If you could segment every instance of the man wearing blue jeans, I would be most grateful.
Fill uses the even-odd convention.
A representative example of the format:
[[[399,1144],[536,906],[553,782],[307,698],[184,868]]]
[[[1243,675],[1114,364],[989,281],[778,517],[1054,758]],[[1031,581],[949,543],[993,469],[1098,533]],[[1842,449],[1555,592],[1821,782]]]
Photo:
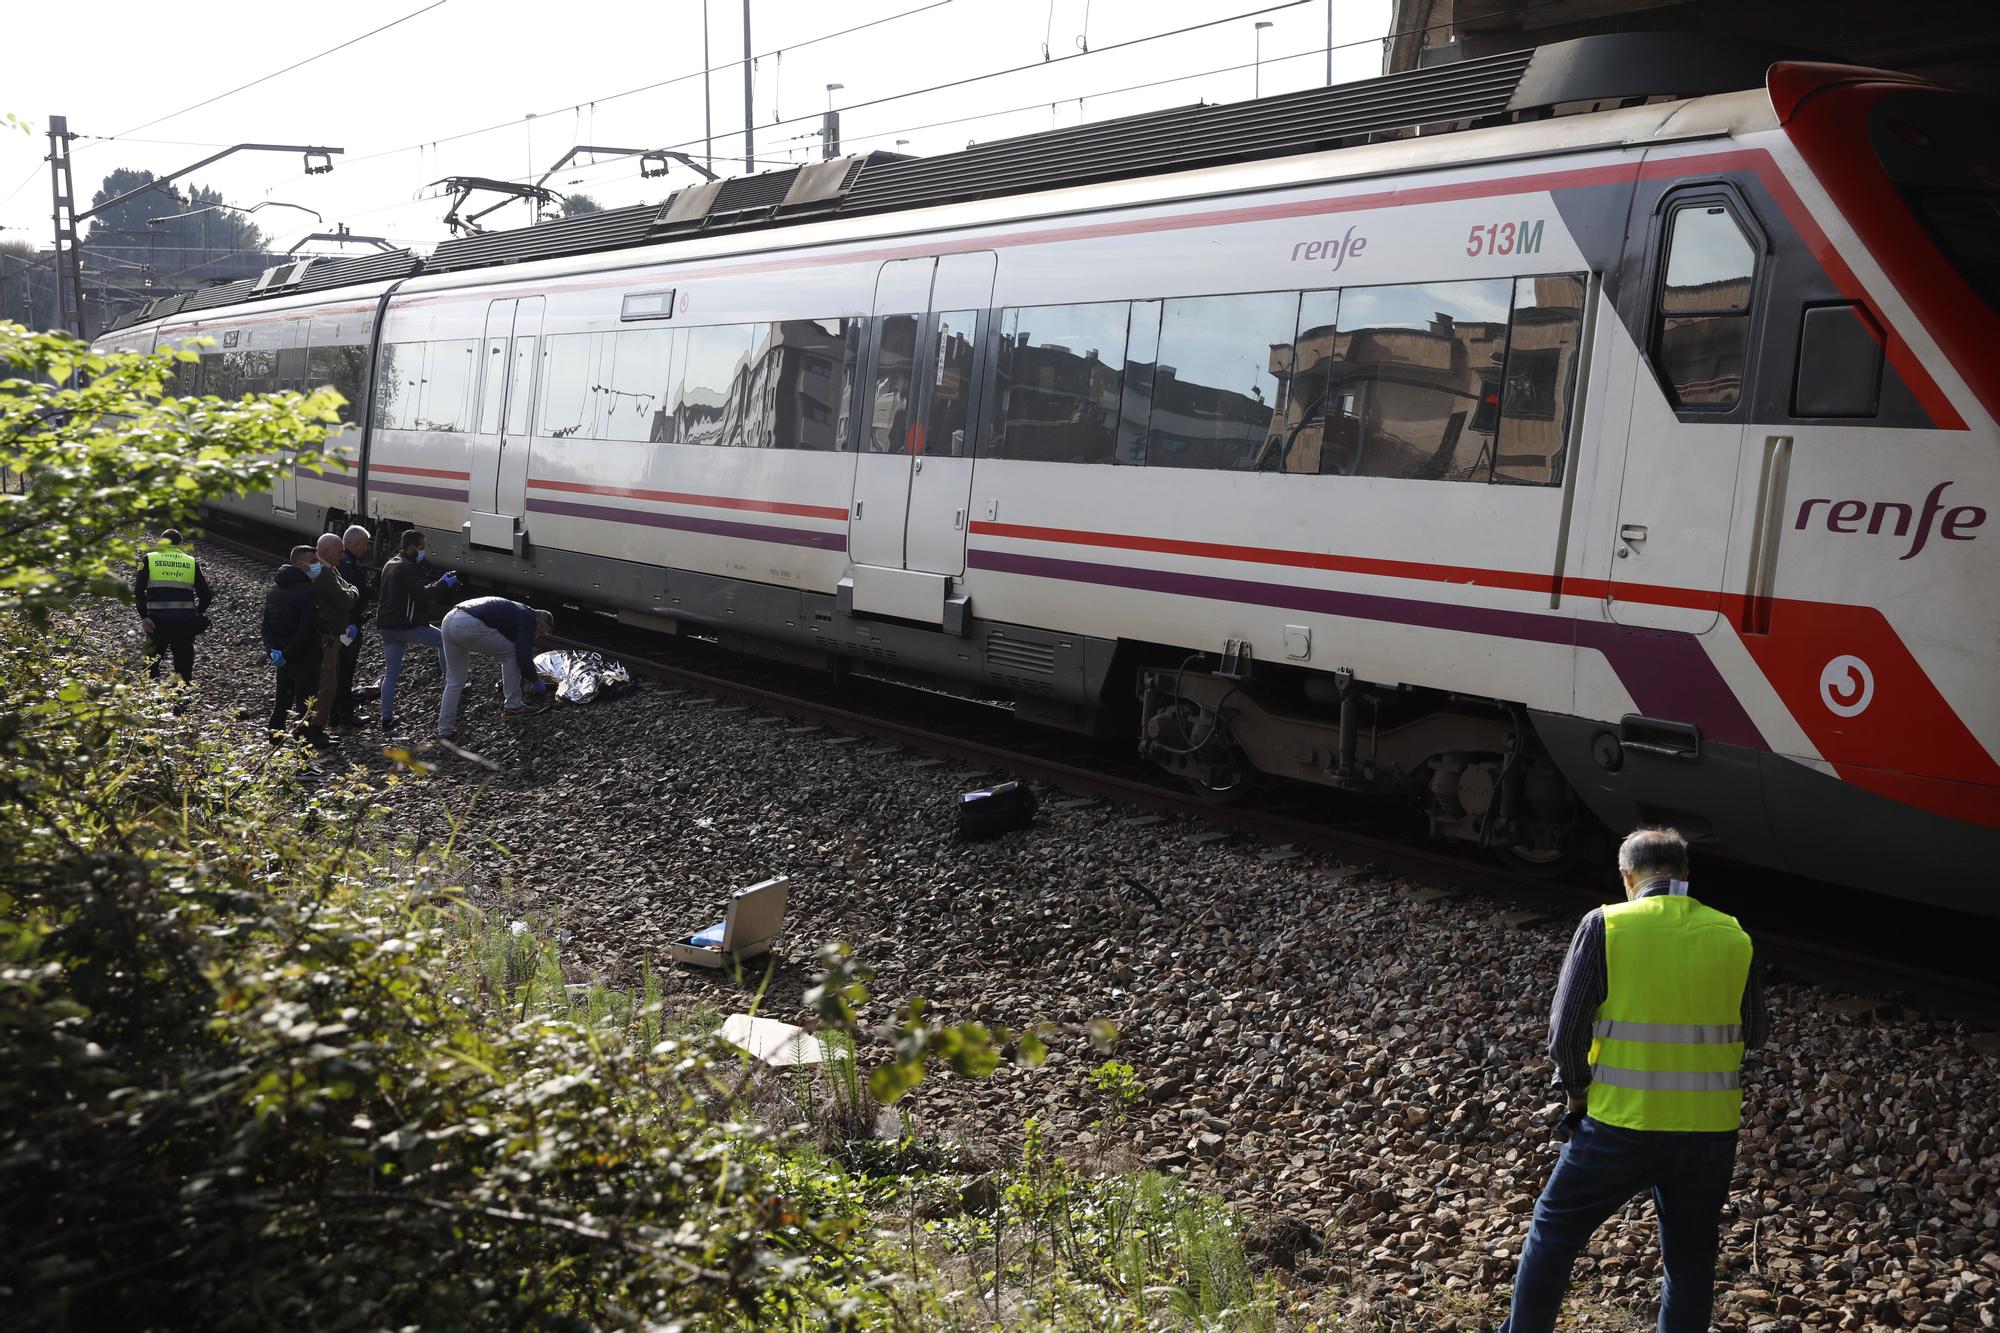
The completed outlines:
[[[384,661],[380,698],[381,727],[386,734],[396,732],[395,699],[405,648],[413,643],[442,653],[440,629],[429,623],[436,603],[458,587],[458,575],[449,572],[427,584],[421,578],[427,559],[427,534],[413,527],[403,533],[398,553],[384,565],[378,597],[377,626],[382,638]]]
[[[1653,1196],[1665,1273],[1658,1326],[1662,1333],[1707,1333],[1710,1323],[1721,1211],[1727,1200],[1741,1115],[1741,1053],[1762,1043],[1767,1022],[1749,937],[1735,920],[1688,897],[1689,854],[1683,837],[1671,829],[1642,829],[1625,839],[1618,856],[1628,901],[1588,913],[1573,938],[1557,988],[1549,1049],[1567,1096],[1568,1141],[1534,1211],[1517,1272],[1511,1311],[1501,1333],[1546,1333],[1553,1330],[1576,1257],[1597,1227],[1643,1190]]]
[[[506,717],[526,717],[542,711],[543,704],[528,705],[523,698],[524,687],[539,696],[545,690],[534,665],[535,642],[552,631],[552,613],[493,595],[468,601],[448,611],[440,627],[445,678],[437,722],[437,738],[448,741],[455,739],[457,715],[474,654],[497,658],[501,665]]]

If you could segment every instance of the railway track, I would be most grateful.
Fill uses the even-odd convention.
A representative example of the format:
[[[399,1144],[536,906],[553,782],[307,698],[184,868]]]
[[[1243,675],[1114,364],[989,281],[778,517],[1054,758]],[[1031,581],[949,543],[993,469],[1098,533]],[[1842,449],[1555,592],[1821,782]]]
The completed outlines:
[[[644,678],[837,731],[1063,790],[1076,798],[1116,802],[1154,814],[1204,823],[1218,834],[1265,843],[1267,857],[1317,851],[1420,883],[1422,892],[1466,895],[1512,906],[1506,921],[1517,928],[1565,928],[1576,916],[1611,899],[1610,888],[1534,877],[1440,845],[1390,836],[1254,803],[1220,804],[1145,773],[1111,771],[1139,763],[1075,753],[1075,737],[1022,725],[1013,729],[1034,735],[982,740],[968,730],[992,730],[1005,711],[977,701],[864,678],[854,682],[881,696],[878,708],[856,707],[851,687],[839,703],[828,697],[834,684],[824,673],[728,652],[705,641],[651,633],[583,612],[572,612],[562,623],[594,625],[585,635],[553,635],[556,646],[613,656]],[[1713,862],[1698,869],[1705,881],[1715,873],[1768,901],[1761,911],[1719,896],[1714,901],[1745,919],[1767,972],[1854,997],[1854,1012],[1897,1003],[1990,1028],[2000,1028],[2000,986],[1979,973],[1996,933],[1991,923],[1946,912],[1949,922],[1909,930],[1902,957],[1858,947],[1839,935],[1820,939],[1785,929],[1781,919],[1788,906],[1804,907],[1830,896],[1921,915],[1932,910]],[[236,534],[209,532],[203,539],[262,561],[283,558],[275,546]],[[1922,951],[1925,939],[1952,939],[1947,958],[1907,956]],[[1868,930],[1879,945],[1883,932]]]

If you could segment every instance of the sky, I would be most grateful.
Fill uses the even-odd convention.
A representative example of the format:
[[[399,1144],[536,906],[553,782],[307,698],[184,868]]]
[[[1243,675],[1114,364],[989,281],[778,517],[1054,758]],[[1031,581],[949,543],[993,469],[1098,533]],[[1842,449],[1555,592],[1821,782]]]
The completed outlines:
[[[30,125],[31,135],[0,126],[0,239],[50,244],[47,116],[67,115],[73,149],[80,207],[118,166],[169,173],[231,143],[252,141],[344,147],[330,174],[307,176],[297,154],[236,154],[190,178],[255,213],[275,249],[335,224],[423,249],[447,238],[445,201],[430,183],[455,174],[534,180],[574,145],[680,149],[727,176],[744,172],[742,0],[706,0],[712,139],[705,143],[702,0],[349,0],[337,7],[215,1],[173,8],[153,0],[98,0],[81,19],[45,5],[13,17],[14,51],[56,53],[88,31],[75,59],[14,59],[0,88],[0,110]],[[819,158],[819,120],[829,101],[842,110],[843,150],[887,149],[930,156],[990,140],[1201,101],[1229,102],[1324,84],[1330,15],[1335,83],[1380,74],[1388,0],[750,0],[757,169]],[[641,179],[636,159],[577,160],[548,180],[554,190],[586,193],[606,207],[656,201],[700,177],[677,163],[665,178]],[[351,40],[345,48],[193,110],[184,109]],[[492,229],[529,223],[527,205],[511,203],[484,221]]]

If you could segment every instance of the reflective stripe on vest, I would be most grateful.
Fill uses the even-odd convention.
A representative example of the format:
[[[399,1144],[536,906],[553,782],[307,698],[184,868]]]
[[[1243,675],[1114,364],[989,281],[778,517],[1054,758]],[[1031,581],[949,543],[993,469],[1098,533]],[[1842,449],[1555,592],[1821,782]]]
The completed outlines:
[[[196,607],[196,560],[183,552],[170,548],[146,555],[148,578],[146,601],[148,613],[171,610],[195,611]]]
[[[1588,1114],[1602,1122],[1636,1130],[1727,1131],[1739,1127],[1741,1116],[1742,1001],[1751,955],[1750,940],[1734,919],[1683,895],[1656,895],[1604,908],[1606,993],[1593,1026]]]

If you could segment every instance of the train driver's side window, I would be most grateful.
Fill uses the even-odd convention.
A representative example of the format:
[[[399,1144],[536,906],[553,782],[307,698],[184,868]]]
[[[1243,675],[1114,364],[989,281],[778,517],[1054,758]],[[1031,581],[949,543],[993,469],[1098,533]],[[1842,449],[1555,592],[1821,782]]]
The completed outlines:
[[[1664,273],[1661,280],[1654,348],[1658,373],[1675,408],[1726,411],[1740,401],[1749,348],[1751,303],[1754,288],[1756,247],[1727,206],[1711,195],[1674,206],[1667,219]]]

